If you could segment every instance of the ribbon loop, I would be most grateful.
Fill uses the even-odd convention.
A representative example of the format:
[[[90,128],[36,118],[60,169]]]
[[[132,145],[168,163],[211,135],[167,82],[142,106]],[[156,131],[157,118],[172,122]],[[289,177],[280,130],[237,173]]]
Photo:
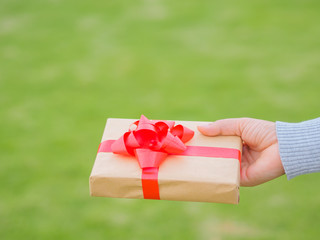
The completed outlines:
[[[159,152],[153,151],[149,149],[137,148],[139,149],[135,149],[135,155],[137,158],[141,169],[147,168],[154,167],[158,168],[161,162],[166,158],[168,154],[164,152]]]

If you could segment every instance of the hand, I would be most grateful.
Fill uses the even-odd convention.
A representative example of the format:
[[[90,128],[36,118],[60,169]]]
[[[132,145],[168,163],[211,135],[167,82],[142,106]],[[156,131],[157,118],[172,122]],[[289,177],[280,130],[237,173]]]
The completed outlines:
[[[198,126],[198,130],[203,134],[208,136],[229,135],[233,135],[240,136],[244,143],[243,147],[240,180],[241,186],[255,186],[271,180],[284,174],[284,169],[280,158],[275,123],[263,120],[247,118],[237,118],[235,119],[228,119],[220,120],[204,125]]]

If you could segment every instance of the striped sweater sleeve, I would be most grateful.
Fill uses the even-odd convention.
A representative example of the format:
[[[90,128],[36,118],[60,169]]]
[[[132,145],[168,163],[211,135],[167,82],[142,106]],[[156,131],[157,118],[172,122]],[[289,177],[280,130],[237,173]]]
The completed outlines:
[[[315,119],[306,121],[298,123],[288,123],[277,121],[276,124],[276,128],[280,155],[283,166],[288,179],[289,180],[299,175],[305,174],[309,173],[320,172],[320,117]]]

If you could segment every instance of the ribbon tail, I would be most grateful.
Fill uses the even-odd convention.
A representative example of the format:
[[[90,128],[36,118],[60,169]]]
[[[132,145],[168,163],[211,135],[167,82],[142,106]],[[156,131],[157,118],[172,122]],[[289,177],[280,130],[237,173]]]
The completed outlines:
[[[142,177],[141,177],[143,193],[145,199],[154,199],[159,200],[160,198],[158,180],[158,174],[159,168],[155,167],[152,167],[148,168],[143,168],[142,171]]]

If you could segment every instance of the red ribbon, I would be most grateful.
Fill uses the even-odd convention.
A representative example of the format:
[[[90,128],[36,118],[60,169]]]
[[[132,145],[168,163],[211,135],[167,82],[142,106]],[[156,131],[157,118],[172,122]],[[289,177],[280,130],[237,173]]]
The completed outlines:
[[[178,125],[174,126],[174,121],[153,121],[148,119],[142,115],[139,121],[134,122],[132,128],[117,140],[107,140],[102,142],[99,147],[98,152],[112,152],[118,154],[123,154],[135,156],[138,160],[139,165],[142,170],[142,178],[141,176],[143,193],[145,199],[160,199],[158,180],[158,172],[160,163],[166,158],[168,154],[191,156],[231,158],[238,159],[241,163],[241,154],[239,149],[196,146],[186,146],[183,144],[193,138],[194,132],[183,125]]]

